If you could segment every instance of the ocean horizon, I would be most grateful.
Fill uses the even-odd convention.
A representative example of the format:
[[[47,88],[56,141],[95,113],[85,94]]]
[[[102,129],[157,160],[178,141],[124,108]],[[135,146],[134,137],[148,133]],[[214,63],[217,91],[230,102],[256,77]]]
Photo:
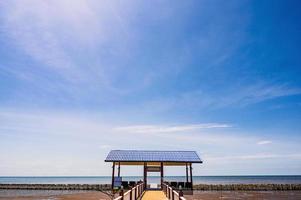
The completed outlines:
[[[301,184],[301,175],[240,175],[235,176],[194,176],[193,178],[194,184]],[[111,184],[111,176],[0,176],[0,184]],[[185,181],[187,177],[183,176],[167,176],[163,179],[166,181]],[[136,181],[144,179],[142,176],[123,176],[123,181]],[[148,183],[160,183],[160,177],[158,176],[148,176]]]

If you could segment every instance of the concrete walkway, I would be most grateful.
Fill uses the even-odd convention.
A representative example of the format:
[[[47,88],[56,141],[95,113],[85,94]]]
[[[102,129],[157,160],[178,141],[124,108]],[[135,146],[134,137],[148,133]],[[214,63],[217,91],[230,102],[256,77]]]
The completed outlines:
[[[168,200],[163,191],[146,191],[143,196],[142,199],[143,200]]]

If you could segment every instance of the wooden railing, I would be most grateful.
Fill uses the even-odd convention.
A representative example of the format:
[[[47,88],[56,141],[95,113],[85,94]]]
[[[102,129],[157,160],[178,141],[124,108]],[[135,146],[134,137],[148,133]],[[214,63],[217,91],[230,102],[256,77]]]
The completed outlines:
[[[120,190],[119,195],[118,197],[113,200],[135,200],[139,199],[142,195],[144,191],[144,183],[141,183],[137,185],[129,190],[125,192],[124,191],[123,189]]]
[[[163,183],[162,186],[163,191],[168,199],[173,200],[187,200],[183,197],[183,193],[181,189],[179,189],[179,192],[178,192],[168,185],[169,184]]]

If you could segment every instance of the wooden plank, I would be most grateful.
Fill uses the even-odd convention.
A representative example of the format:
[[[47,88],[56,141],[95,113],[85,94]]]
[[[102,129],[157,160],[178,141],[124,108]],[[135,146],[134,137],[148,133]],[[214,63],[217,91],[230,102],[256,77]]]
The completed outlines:
[[[160,172],[161,171],[161,167],[159,166],[147,166],[147,172]]]
[[[163,191],[146,191],[142,198],[142,200],[168,200]]]

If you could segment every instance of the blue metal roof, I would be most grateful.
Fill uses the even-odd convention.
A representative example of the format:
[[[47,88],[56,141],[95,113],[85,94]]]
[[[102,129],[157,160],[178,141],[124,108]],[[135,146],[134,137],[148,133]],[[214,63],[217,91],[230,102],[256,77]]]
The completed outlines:
[[[202,163],[202,161],[198,155],[195,151],[156,151],[134,150],[112,150],[110,152],[105,160],[105,162],[177,162],[198,163]]]

